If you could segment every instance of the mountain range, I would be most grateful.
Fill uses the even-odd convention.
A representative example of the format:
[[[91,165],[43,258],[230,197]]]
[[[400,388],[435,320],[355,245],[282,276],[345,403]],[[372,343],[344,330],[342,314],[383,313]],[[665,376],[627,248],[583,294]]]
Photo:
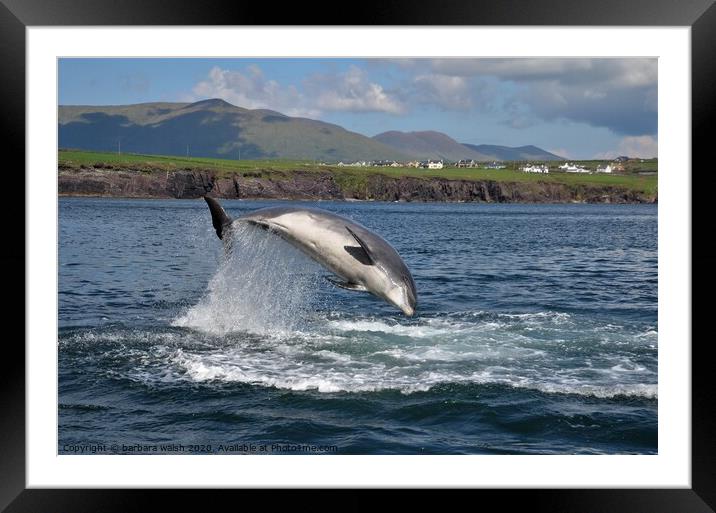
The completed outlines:
[[[558,156],[533,146],[513,148],[502,146],[461,144],[445,134],[433,131],[411,132],[388,131],[371,137],[347,130],[337,125],[307,118],[292,117],[266,109],[247,109],[235,106],[218,98],[190,103],[173,103],[163,102],[110,106],[58,106],[58,141],[61,148],[163,155],[182,155],[231,159],[268,159],[277,158],[325,161],[329,162],[367,160],[411,160],[438,159],[450,161],[469,159],[480,161],[505,160],[564,160]]]
[[[429,131],[411,132],[389,131],[374,136],[373,139],[418,159],[436,159],[454,161],[465,159],[482,160],[488,160],[487,156],[464,145],[459,143],[442,132]]]
[[[565,158],[532,145],[516,147],[510,147],[494,145],[474,145],[465,143],[464,146],[483,155],[489,160],[500,160],[504,161],[525,160],[538,160],[543,161],[562,160],[566,160]]]
[[[373,139],[415,158],[426,159],[436,159],[449,161],[466,160],[470,159],[478,161],[525,160],[564,160],[564,158],[533,146],[511,147],[492,145],[475,145],[464,143],[460,143],[443,133],[434,131],[405,132],[395,131],[390,131],[375,135]]]

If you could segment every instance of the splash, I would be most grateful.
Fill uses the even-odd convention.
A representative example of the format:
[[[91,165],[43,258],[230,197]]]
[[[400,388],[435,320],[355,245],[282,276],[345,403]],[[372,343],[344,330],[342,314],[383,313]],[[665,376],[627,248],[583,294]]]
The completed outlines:
[[[320,268],[307,257],[277,236],[248,224],[235,224],[231,248],[226,254],[216,273],[209,282],[207,291],[201,301],[172,322],[173,326],[184,327],[219,335],[235,332],[246,332],[264,335],[279,335],[294,332],[303,326],[313,310],[317,296],[316,291],[320,277]]]

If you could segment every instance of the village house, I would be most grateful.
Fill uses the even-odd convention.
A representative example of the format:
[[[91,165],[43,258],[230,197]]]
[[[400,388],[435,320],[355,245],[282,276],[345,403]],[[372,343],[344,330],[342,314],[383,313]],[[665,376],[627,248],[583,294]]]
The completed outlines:
[[[337,166],[342,167],[348,166],[349,167],[364,167],[368,165],[369,164],[365,161],[358,161],[349,163],[345,163],[341,161],[336,164]]]
[[[393,160],[376,160],[371,163],[372,166],[381,167],[398,167],[401,165],[400,164]]]
[[[566,163],[557,167],[564,172],[573,173],[591,173],[591,171],[580,166],[575,165],[570,163]]]
[[[548,166],[544,165],[535,165],[529,164],[527,165],[522,167],[521,169],[523,172],[534,173],[548,174],[549,170]]]
[[[442,161],[434,160],[427,160],[429,161],[425,161],[421,162],[421,166],[422,168],[433,169],[442,169],[444,166]]]

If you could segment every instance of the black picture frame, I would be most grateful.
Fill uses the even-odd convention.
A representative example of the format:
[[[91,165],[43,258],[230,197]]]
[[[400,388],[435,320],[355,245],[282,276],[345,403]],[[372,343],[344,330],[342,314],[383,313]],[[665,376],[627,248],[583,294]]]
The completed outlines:
[[[716,102],[716,7],[713,0],[607,0],[587,2],[583,0],[533,0],[481,1],[457,0],[419,4],[405,0],[351,4],[349,14],[341,3],[333,9],[322,7],[323,19],[317,18],[316,8],[304,3],[282,4],[280,9],[266,3],[165,1],[157,0],[0,0],[0,61],[3,69],[0,92],[3,103],[2,122],[3,147],[15,158],[12,170],[25,169],[25,29],[30,26],[147,25],[279,25],[314,24],[345,25],[410,25],[691,26],[692,62],[692,169],[700,169],[697,188],[692,170],[681,170],[692,182],[692,275],[699,278],[692,281],[692,339],[691,343],[692,365],[692,487],[688,489],[570,489],[476,490],[469,493],[499,502],[501,511],[527,507],[533,511],[626,512],[713,512],[716,507],[716,419],[714,412],[712,365],[708,353],[711,337],[698,335],[698,326],[706,327],[712,308],[708,300],[698,301],[699,293],[713,292],[715,259],[706,250],[710,237],[696,238],[697,226],[708,225],[711,217],[708,199],[716,174],[707,164],[712,145],[708,128],[713,125]],[[4,361],[0,393],[0,508],[10,512],[41,511],[82,512],[168,509],[167,500],[206,510],[208,493],[213,494],[211,504],[240,495],[242,502],[261,492],[241,490],[86,490],[74,489],[52,490],[26,489],[25,383],[24,325],[15,322],[22,333],[4,339]],[[11,179],[12,192],[1,203],[7,242],[0,255],[7,290],[24,290],[24,276],[16,270],[25,268],[25,225],[18,220],[25,207],[26,190],[23,179]],[[352,499],[338,498],[341,509],[368,509],[374,506],[375,492],[350,491]],[[24,295],[14,293],[6,323],[25,315]],[[306,491],[293,490],[280,497],[293,502],[304,498]],[[321,503],[335,509],[332,497],[325,497]],[[423,493],[412,491],[412,497],[423,500]],[[312,509],[321,507],[312,500]]]

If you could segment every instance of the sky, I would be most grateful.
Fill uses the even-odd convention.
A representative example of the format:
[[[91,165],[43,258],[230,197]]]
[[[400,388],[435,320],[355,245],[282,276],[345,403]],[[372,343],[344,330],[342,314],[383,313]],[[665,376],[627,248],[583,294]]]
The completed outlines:
[[[368,136],[390,130],[411,131],[436,130],[462,143],[513,146],[534,145],[570,159],[611,158],[620,155],[648,158],[657,156],[657,58],[644,58],[374,59],[207,59],[127,58],[75,59],[59,60],[58,94],[60,105],[112,105],[148,102],[189,102],[218,97],[243,108],[266,108],[289,115],[319,119]]]

